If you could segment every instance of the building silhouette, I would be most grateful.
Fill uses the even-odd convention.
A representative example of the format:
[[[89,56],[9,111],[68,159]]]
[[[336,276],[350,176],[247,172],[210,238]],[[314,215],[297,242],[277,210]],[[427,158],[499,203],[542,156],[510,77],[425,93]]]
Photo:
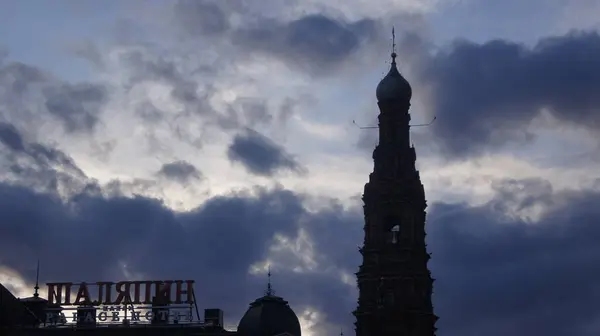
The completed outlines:
[[[269,281],[264,295],[252,302],[240,321],[236,331],[225,330],[224,321],[224,312],[218,308],[205,309],[203,320],[182,322],[168,318],[161,320],[160,315],[169,316],[171,301],[165,296],[153,296],[151,310],[155,318],[145,323],[134,322],[121,316],[118,322],[100,322],[97,314],[99,310],[97,306],[89,305],[76,306],[74,315],[59,305],[51,304],[49,300],[39,297],[38,291],[39,287],[36,280],[34,295],[27,298],[17,299],[7,288],[0,284],[0,336],[27,336],[72,335],[74,332],[91,336],[102,336],[167,335],[182,336],[213,335],[271,336],[301,336],[301,330],[298,318],[285,299],[276,295],[272,288],[269,270]]]
[[[358,307],[353,313],[356,318],[355,327],[357,336],[389,335],[434,336],[437,317],[433,314],[432,297],[433,280],[427,266],[430,256],[427,251],[425,241],[425,231],[426,203],[423,186],[415,166],[416,152],[410,141],[410,117],[409,110],[412,91],[410,84],[399,72],[396,65],[396,53],[392,52],[392,61],[390,71],[377,86],[376,93],[380,113],[378,117],[379,142],[373,153],[374,168],[364,188],[364,244],[359,250],[363,259],[362,264],[356,274],[359,291]]]

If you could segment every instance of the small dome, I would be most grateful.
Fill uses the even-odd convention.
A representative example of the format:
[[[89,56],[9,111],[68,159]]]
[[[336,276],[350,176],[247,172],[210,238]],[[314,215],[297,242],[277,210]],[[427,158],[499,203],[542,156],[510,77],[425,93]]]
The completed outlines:
[[[288,302],[279,297],[271,295],[266,295],[250,304],[250,307],[242,318],[239,324],[237,334],[244,336],[270,336],[284,334],[288,334],[292,336],[301,336],[301,330],[299,321],[296,315],[289,306]]]
[[[396,66],[395,58],[397,54],[393,53],[392,56],[392,62],[390,70],[386,76],[379,83],[376,90],[376,96],[378,101],[401,100],[410,101],[412,94],[412,89],[408,81],[401,75]]]

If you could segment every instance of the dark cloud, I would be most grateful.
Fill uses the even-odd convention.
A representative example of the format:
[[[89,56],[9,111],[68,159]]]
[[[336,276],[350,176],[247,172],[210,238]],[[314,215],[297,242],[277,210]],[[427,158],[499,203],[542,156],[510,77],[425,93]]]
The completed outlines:
[[[0,183],[0,254],[3,265],[21,272],[29,281],[33,280],[35,259],[42,257],[42,281],[117,279],[123,278],[123,269],[150,278],[193,278],[198,281],[197,290],[201,307],[223,307],[231,324],[235,324],[250,302],[260,294],[265,282],[263,276],[249,274],[250,266],[269,258],[274,265],[274,283],[279,294],[289,300],[298,312],[309,306],[322,310],[327,316],[327,322],[351,330],[352,310],[356,304],[356,288],[341,281],[343,273],[351,275],[360,263],[357,247],[361,243],[363,222],[360,206],[343,207],[334,199],[317,199],[320,211],[308,211],[304,205],[307,197],[288,190],[256,188],[211,198],[197,208],[186,212],[173,212],[160,201],[139,196],[125,197],[114,191],[109,197],[104,188],[90,181],[85,187],[65,198],[59,196],[56,190],[37,192],[18,184]],[[571,334],[585,336],[598,334],[592,322],[598,318],[598,265],[600,254],[598,247],[600,215],[597,205],[600,195],[597,191],[554,191],[547,182],[539,180],[495,182],[496,197],[483,205],[472,207],[461,204],[434,204],[429,211],[428,241],[433,257],[431,264],[433,274],[437,278],[434,297],[441,335],[520,335],[542,334],[552,336]],[[11,125],[1,125],[0,139],[9,151],[75,166],[68,158],[28,142]],[[538,214],[539,219],[519,219],[518,213]]]
[[[111,279],[123,279],[123,264],[131,273],[140,273],[150,278],[192,278],[197,280],[197,296],[201,307],[223,307],[227,313],[228,323],[235,324],[252,300],[261,295],[266,278],[248,275],[250,265],[266,259],[276,234],[294,240],[298,233],[299,225],[314,218],[323,223],[331,223],[342,230],[338,217],[329,212],[311,213],[304,209],[302,197],[286,190],[257,188],[234,194],[212,198],[196,209],[186,213],[176,213],[168,209],[159,201],[140,197],[127,198],[120,196],[105,198],[95,193],[83,192],[64,202],[50,194],[36,193],[22,187],[0,184],[0,195],[8,200],[0,205],[0,218],[2,233],[0,251],[2,265],[20,271],[30,280],[34,275],[29,265],[41,256],[43,281]],[[313,302],[319,292],[334,294],[334,301],[344,302],[352,288],[345,289],[336,273],[311,272],[299,274],[288,268],[290,260],[286,260],[285,267],[277,267],[275,284],[279,293],[292,301],[292,305],[298,310],[309,304],[319,307],[333,305],[326,302]],[[302,283],[303,287],[294,289],[294,280]],[[331,268],[336,266],[329,264],[322,267]],[[312,300],[301,299],[302,295]]]
[[[600,275],[597,265],[600,261],[600,251],[597,242],[600,237],[600,212],[596,205],[600,200],[600,193],[596,191],[570,192],[554,192],[548,183],[541,180],[505,181],[496,185],[497,197],[488,203],[472,209],[461,205],[439,204],[433,208],[430,217],[429,241],[432,251],[432,264],[436,278],[435,299],[441,319],[439,325],[445,335],[529,335],[533,334],[556,335],[595,335],[600,331],[596,322],[600,316],[596,303],[599,299],[597,279]],[[523,220],[508,214],[517,211],[534,211],[541,206],[547,208],[538,221]]]
[[[193,181],[202,179],[202,174],[194,165],[182,160],[169,163],[163,164],[161,168],[158,172],[158,175],[175,181],[181,184],[187,184]]]
[[[438,121],[433,126],[433,134],[438,137],[444,153],[450,156],[463,156],[472,153],[479,153],[512,141],[523,142],[531,139],[532,135],[527,132],[531,121],[545,109],[561,123],[585,128],[599,134],[600,125],[600,36],[597,32],[573,32],[567,35],[542,39],[535,46],[531,47],[508,41],[498,40],[477,44],[461,40],[421,64],[422,76],[425,82],[434,86],[433,102]]]
[[[304,173],[305,169],[281,147],[265,136],[253,130],[248,129],[243,134],[239,134],[235,136],[233,141],[228,148],[227,154],[230,161],[243,164],[249,172],[258,175],[267,176],[271,176],[282,170],[290,170],[296,173]]]

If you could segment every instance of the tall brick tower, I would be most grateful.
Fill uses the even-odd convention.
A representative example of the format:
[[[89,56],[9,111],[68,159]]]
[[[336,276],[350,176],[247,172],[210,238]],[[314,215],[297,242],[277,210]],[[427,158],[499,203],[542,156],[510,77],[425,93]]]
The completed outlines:
[[[358,308],[354,311],[357,336],[435,336],[437,316],[433,313],[432,296],[433,280],[427,265],[430,258],[426,248],[425,235],[426,200],[419,173],[415,168],[416,152],[410,142],[409,127],[410,117],[409,110],[412,90],[410,85],[397,69],[395,59],[397,55],[393,51],[390,71],[379,84],[376,91],[379,109],[379,142],[373,153],[374,170],[370,175],[363,194],[365,223],[364,228],[365,235],[364,244],[360,249],[363,259],[357,275],[359,293]]]

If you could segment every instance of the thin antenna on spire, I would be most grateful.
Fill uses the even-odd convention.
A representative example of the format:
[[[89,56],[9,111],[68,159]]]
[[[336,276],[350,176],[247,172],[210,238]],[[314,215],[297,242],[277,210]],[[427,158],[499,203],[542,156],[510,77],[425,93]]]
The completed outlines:
[[[375,129],[380,127],[377,126],[361,126],[357,124],[355,120],[352,120],[352,123],[360,129]]]
[[[435,115],[432,120],[430,122],[421,124],[414,124],[408,126],[410,127],[423,127],[432,125],[437,119],[437,118]],[[360,129],[362,130],[369,129],[376,129],[380,127],[376,126],[361,126],[357,124],[355,120],[352,120],[352,123]]]
[[[420,127],[429,126],[434,123],[437,119],[437,118],[435,115],[432,120],[428,123],[420,124],[409,125],[409,127]]]
[[[391,55],[392,59],[392,64],[395,64],[395,59],[397,55],[396,52],[395,34],[395,28],[393,25],[392,30],[392,51]]]
[[[34,297],[39,297],[39,292],[38,294],[39,288],[39,280],[40,266],[40,262],[38,258],[37,262],[36,277],[36,283],[34,289]]]
[[[273,296],[274,294],[274,290],[272,289],[271,280],[271,268],[269,265],[268,270],[268,280],[267,289],[265,293],[266,296]]]
[[[393,25],[392,30],[392,53],[395,53],[396,51],[395,34],[395,28]]]
[[[340,332],[340,336],[341,336],[345,335],[343,333],[343,328],[341,328]]]

